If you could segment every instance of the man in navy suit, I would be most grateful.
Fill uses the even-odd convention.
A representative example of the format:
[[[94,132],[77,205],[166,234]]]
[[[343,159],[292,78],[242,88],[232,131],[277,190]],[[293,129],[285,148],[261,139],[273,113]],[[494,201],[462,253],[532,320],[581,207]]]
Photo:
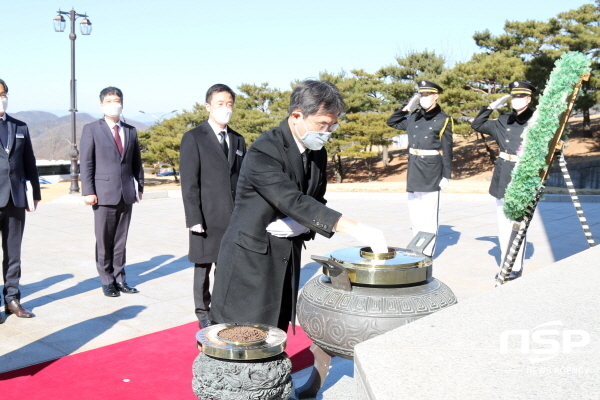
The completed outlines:
[[[41,198],[37,166],[27,125],[23,122],[9,116],[6,112],[8,101],[8,88],[5,82],[0,78],[0,141],[2,148],[0,152],[0,228],[2,235],[2,243],[3,255],[2,272],[4,284],[3,292],[6,315],[14,314],[18,317],[30,318],[35,315],[21,306],[20,301],[19,281],[21,274],[21,245],[25,222],[25,210],[30,211],[31,205],[27,205],[26,194],[26,181],[30,180],[33,193],[34,204],[31,210],[34,210]],[[0,314],[0,323],[4,321]]]
[[[120,119],[123,103],[123,95],[121,90],[115,87],[107,87],[100,92],[100,99],[104,117],[83,127],[81,142],[80,176],[82,184],[82,193],[85,203],[93,207],[94,213],[96,244],[96,265],[101,280],[104,296],[116,297],[123,293],[138,293],[137,289],[127,284],[125,271],[126,255],[126,244],[133,203],[142,199],[144,180],[140,149],[136,129]]]

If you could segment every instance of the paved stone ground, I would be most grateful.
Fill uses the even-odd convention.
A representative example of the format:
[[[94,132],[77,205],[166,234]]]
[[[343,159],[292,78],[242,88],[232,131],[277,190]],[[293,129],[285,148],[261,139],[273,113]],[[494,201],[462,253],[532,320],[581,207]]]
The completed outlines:
[[[181,198],[146,199],[134,208],[128,244],[127,281],[141,290],[140,294],[108,298],[102,295],[94,261],[93,215],[90,207],[71,203],[61,197],[53,202],[41,205],[36,213],[28,213],[23,248],[22,303],[37,315],[29,320],[9,316],[0,329],[0,372],[6,371],[92,349],[194,321],[192,290],[192,265],[187,259],[188,242]],[[494,199],[484,194],[443,194],[439,237],[434,264],[434,275],[450,286],[460,301],[493,288],[500,252],[497,245]],[[586,249],[587,245],[573,206],[567,202],[545,202],[540,203],[529,231],[529,242],[527,246],[525,274]],[[356,220],[384,230],[390,246],[406,246],[411,238],[405,193],[332,192],[328,196],[329,206]],[[302,285],[320,271],[318,264],[310,261],[310,254],[321,255],[343,247],[361,245],[347,235],[337,234],[329,240],[321,237],[308,244],[303,256]],[[600,242],[600,202],[585,202],[583,206],[596,239]],[[324,389],[352,376],[351,362],[336,362]],[[328,396],[326,389],[323,398],[343,398]],[[298,373],[297,378],[301,380],[305,373]]]

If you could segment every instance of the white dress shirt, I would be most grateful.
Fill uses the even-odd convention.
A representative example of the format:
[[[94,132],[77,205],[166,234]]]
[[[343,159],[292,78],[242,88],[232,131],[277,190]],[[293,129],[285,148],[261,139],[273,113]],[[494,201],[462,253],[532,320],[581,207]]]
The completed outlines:
[[[220,132],[224,131],[226,132],[225,139],[229,149],[230,142],[229,137],[227,133],[227,125],[222,129],[220,128],[209,119],[208,122],[211,127],[213,130],[220,144],[221,142],[221,137]]]
[[[299,140],[292,132],[292,135],[298,148],[300,152],[300,154],[303,154],[307,149],[307,147],[303,144],[301,140]]]
[[[107,124],[108,125],[112,135],[114,138],[114,128],[113,128],[116,124],[119,128],[119,134],[121,141],[123,149],[123,151],[125,150],[126,146],[124,130],[120,120],[116,123],[115,123],[107,118],[105,118],[105,120]]]

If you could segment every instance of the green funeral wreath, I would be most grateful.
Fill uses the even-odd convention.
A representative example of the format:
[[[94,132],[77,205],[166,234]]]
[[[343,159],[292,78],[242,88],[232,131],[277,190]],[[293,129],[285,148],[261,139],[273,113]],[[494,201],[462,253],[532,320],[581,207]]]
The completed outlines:
[[[558,129],[561,115],[568,107],[567,98],[572,94],[574,87],[584,75],[590,72],[590,62],[584,54],[577,52],[571,52],[563,55],[556,62],[545,89],[539,100],[539,104],[523,133],[523,153],[512,172],[512,177],[505,194],[503,210],[506,217],[512,220],[517,220],[525,215],[528,207],[533,201],[539,189],[543,187],[543,183],[540,177],[540,170],[547,170],[546,160],[550,143]]]

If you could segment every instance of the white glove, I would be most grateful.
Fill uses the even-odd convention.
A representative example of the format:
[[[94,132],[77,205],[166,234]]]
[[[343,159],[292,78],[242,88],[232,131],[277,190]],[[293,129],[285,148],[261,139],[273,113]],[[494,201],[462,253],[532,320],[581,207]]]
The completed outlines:
[[[203,233],[204,231],[202,224],[198,224],[188,228],[193,232],[199,233]]]
[[[510,95],[506,95],[496,100],[489,105],[489,108],[493,110],[497,110],[501,108],[506,106],[506,101],[512,96]]]
[[[383,231],[379,229],[369,227],[359,222],[352,230],[351,235],[355,237],[358,241],[363,243],[369,246],[374,253],[388,253],[388,246],[383,234]]]
[[[277,237],[294,237],[309,232],[310,230],[289,217],[284,217],[286,218],[276,220],[270,223],[266,228],[267,232]]]
[[[440,191],[441,190],[443,190],[447,188],[449,184],[449,180],[447,178],[443,177],[442,178],[439,184]]]
[[[415,94],[409,101],[403,110],[410,112],[413,112],[418,107],[419,103],[420,96],[419,94]]]

